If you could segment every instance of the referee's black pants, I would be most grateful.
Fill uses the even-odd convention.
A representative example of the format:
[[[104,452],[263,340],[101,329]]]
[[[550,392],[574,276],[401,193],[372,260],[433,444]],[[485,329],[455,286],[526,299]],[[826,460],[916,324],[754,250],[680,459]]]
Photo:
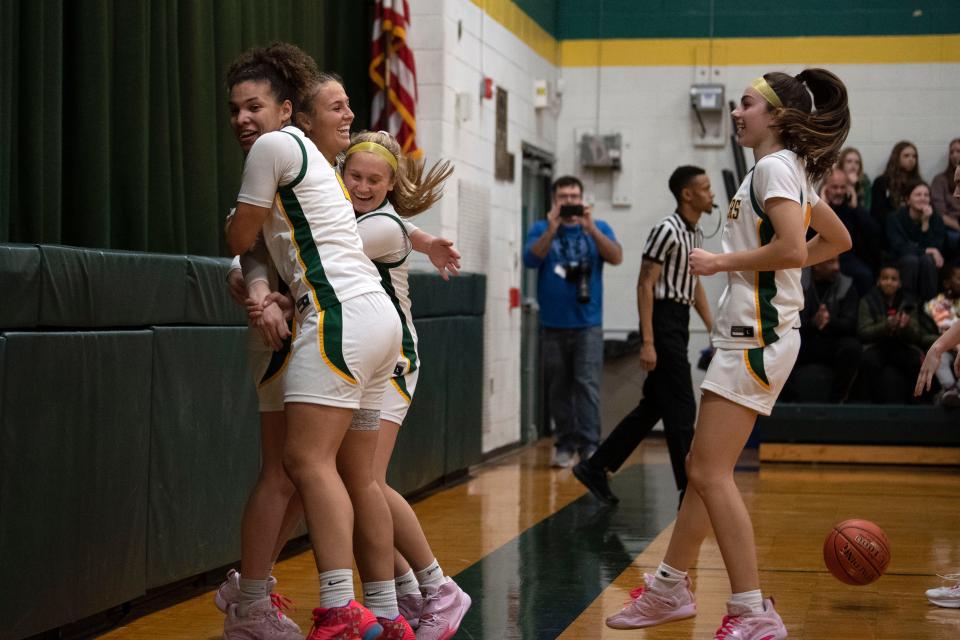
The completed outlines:
[[[637,407],[627,414],[601,444],[589,462],[594,468],[616,472],[624,462],[656,424],[662,419],[671,462],[678,489],[682,491],[687,485],[685,462],[693,437],[696,412],[688,354],[690,307],[685,304],[667,300],[654,302],[653,316],[654,344],[657,356],[655,368],[648,373],[643,388],[643,397]]]

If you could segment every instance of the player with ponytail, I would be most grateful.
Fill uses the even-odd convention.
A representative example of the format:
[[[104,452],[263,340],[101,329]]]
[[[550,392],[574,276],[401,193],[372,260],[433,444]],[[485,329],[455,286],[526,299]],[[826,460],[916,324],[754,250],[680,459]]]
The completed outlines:
[[[804,303],[800,277],[802,267],[821,262],[851,248],[849,233],[825,201],[821,201],[812,185],[833,166],[851,125],[845,85],[832,73],[823,69],[808,69],[795,76],[774,72],[756,79],[745,91],[733,115],[740,144],[753,150],[755,163],[730,204],[722,233],[722,254],[694,248],[690,255],[691,272],[702,277],[726,271],[728,283],[719,303],[712,341],[717,349],[706,375],[695,434],[687,462],[689,484],[665,556],[654,575],[646,575],[643,592],[606,621],[613,628],[640,628],[694,616],[696,607],[687,572],[697,559],[703,538],[713,528],[726,566],[732,590],[728,611],[714,637],[719,640],[780,640],[788,635],[771,599],[762,598],[751,519],[734,480],[734,468],[759,414],[769,415],[800,351],[799,315]],[[805,240],[808,226],[818,232],[810,241]]]

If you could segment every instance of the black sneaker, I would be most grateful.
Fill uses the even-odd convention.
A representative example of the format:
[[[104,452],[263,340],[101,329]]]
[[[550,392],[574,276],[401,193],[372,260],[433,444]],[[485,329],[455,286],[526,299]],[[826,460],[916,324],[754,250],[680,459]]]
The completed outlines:
[[[583,485],[587,487],[594,496],[601,501],[607,504],[616,504],[620,501],[615,494],[611,491],[608,481],[606,473],[596,469],[589,464],[585,459],[577,463],[572,470],[573,474]]]

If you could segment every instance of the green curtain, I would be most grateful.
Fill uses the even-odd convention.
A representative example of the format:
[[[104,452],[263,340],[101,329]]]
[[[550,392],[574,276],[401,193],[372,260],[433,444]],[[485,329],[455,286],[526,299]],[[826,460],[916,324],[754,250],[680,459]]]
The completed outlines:
[[[367,73],[372,15],[372,0],[0,0],[0,241],[59,244],[144,251],[223,255],[222,220],[235,199],[243,160],[228,123],[224,74],[232,59],[247,48],[277,40],[293,42],[313,56],[320,67],[343,75],[359,129],[369,120],[370,85]]]

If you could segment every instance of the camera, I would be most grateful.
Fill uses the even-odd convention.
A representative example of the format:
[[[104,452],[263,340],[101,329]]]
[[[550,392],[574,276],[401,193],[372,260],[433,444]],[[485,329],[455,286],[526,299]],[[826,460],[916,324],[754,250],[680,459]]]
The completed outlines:
[[[562,218],[570,218],[583,215],[583,204],[565,204],[560,206],[559,215]]]
[[[590,303],[591,298],[591,289],[590,285],[591,269],[590,263],[583,263],[571,262],[566,267],[566,281],[576,285],[576,297],[578,302],[582,304]]]

